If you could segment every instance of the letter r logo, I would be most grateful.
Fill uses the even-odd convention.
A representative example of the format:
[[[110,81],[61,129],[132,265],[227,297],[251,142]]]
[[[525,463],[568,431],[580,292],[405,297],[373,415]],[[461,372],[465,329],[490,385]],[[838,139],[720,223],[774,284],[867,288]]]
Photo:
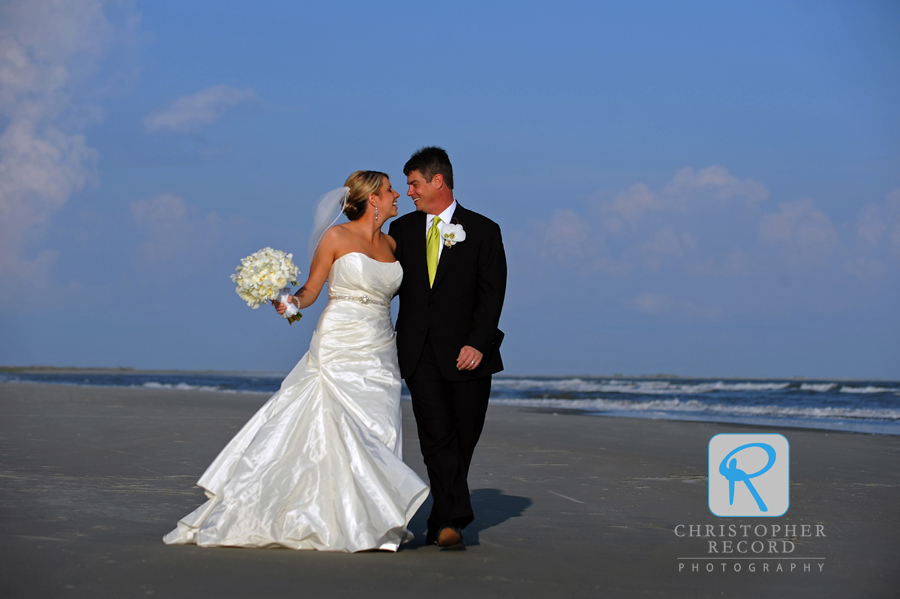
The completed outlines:
[[[786,438],[779,434],[719,434],[710,439],[708,456],[709,480],[709,508],[714,515],[722,517],[777,517],[785,514],[789,506],[789,444]]]

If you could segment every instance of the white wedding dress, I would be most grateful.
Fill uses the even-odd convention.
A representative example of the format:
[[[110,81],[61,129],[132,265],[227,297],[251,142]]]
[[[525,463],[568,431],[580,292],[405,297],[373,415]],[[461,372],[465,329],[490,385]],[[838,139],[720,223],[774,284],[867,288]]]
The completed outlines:
[[[402,460],[399,369],[389,303],[403,279],[400,263],[383,263],[356,252],[336,259],[329,275],[329,302],[322,314],[307,353],[282,383],[281,387],[245,425],[216,458],[196,484],[205,489],[208,501],[178,522],[177,528],[164,537],[165,543],[208,546],[281,547],[352,552],[373,549],[395,550],[413,536],[406,527],[429,493],[426,485]]]

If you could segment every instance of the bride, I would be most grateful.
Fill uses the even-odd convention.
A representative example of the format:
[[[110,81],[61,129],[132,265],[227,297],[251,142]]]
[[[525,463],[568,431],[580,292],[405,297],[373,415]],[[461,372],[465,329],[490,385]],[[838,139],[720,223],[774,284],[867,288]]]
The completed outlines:
[[[351,222],[327,228],[317,243],[307,282],[291,299],[301,309],[313,304],[328,279],[330,300],[321,316],[308,351],[283,382],[280,391],[270,398],[219,454],[196,484],[204,489],[209,500],[177,523],[177,528],[163,538],[167,544],[194,543],[201,546],[282,547],[352,552],[376,549],[396,551],[401,543],[413,537],[406,527],[429,492],[422,480],[402,460],[399,370],[389,305],[402,280],[402,269],[394,257],[395,241],[380,230],[386,220],[397,215],[397,197],[385,173],[358,170],[347,179],[345,187],[325,196],[318,213],[341,207]],[[275,305],[281,314],[286,306]]]

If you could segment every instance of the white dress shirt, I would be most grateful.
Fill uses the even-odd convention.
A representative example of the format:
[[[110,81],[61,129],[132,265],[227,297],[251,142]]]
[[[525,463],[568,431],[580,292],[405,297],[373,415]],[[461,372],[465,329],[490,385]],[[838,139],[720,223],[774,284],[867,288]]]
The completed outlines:
[[[439,214],[440,220],[438,224],[439,233],[442,235],[445,224],[450,224],[457,205],[455,197],[453,201],[442,213]],[[425,232],[426,236],[432,225],[435,215],[427,214]],[[443,243],[439,243],[439,252],[438,263],[444,247],[445,247]],[[443,239],[441,235],[441,240]]]

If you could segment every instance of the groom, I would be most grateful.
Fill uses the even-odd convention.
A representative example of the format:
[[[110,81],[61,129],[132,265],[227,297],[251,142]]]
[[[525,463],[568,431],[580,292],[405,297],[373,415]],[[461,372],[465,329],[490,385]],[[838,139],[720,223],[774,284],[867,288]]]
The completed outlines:
[[[506,260],[499,227],[494,222],[459,205],[454,198],[452,166],[444,149],[428,146],[414,153],[404,167],[410,196],[418,209],[392,222],[388,233],[396,240],[396,255],[404,270],[396,330],[400,371],[411,393],[421,449],[428,472],[433,501],[427,532],[428,541],[450,550],[464,548],[461,529],[474,520],[467,481],[472,456],[483,427],[491,388],[491,375],[503,369],[499,348],[503,335],[498,327],[506,286]]]

